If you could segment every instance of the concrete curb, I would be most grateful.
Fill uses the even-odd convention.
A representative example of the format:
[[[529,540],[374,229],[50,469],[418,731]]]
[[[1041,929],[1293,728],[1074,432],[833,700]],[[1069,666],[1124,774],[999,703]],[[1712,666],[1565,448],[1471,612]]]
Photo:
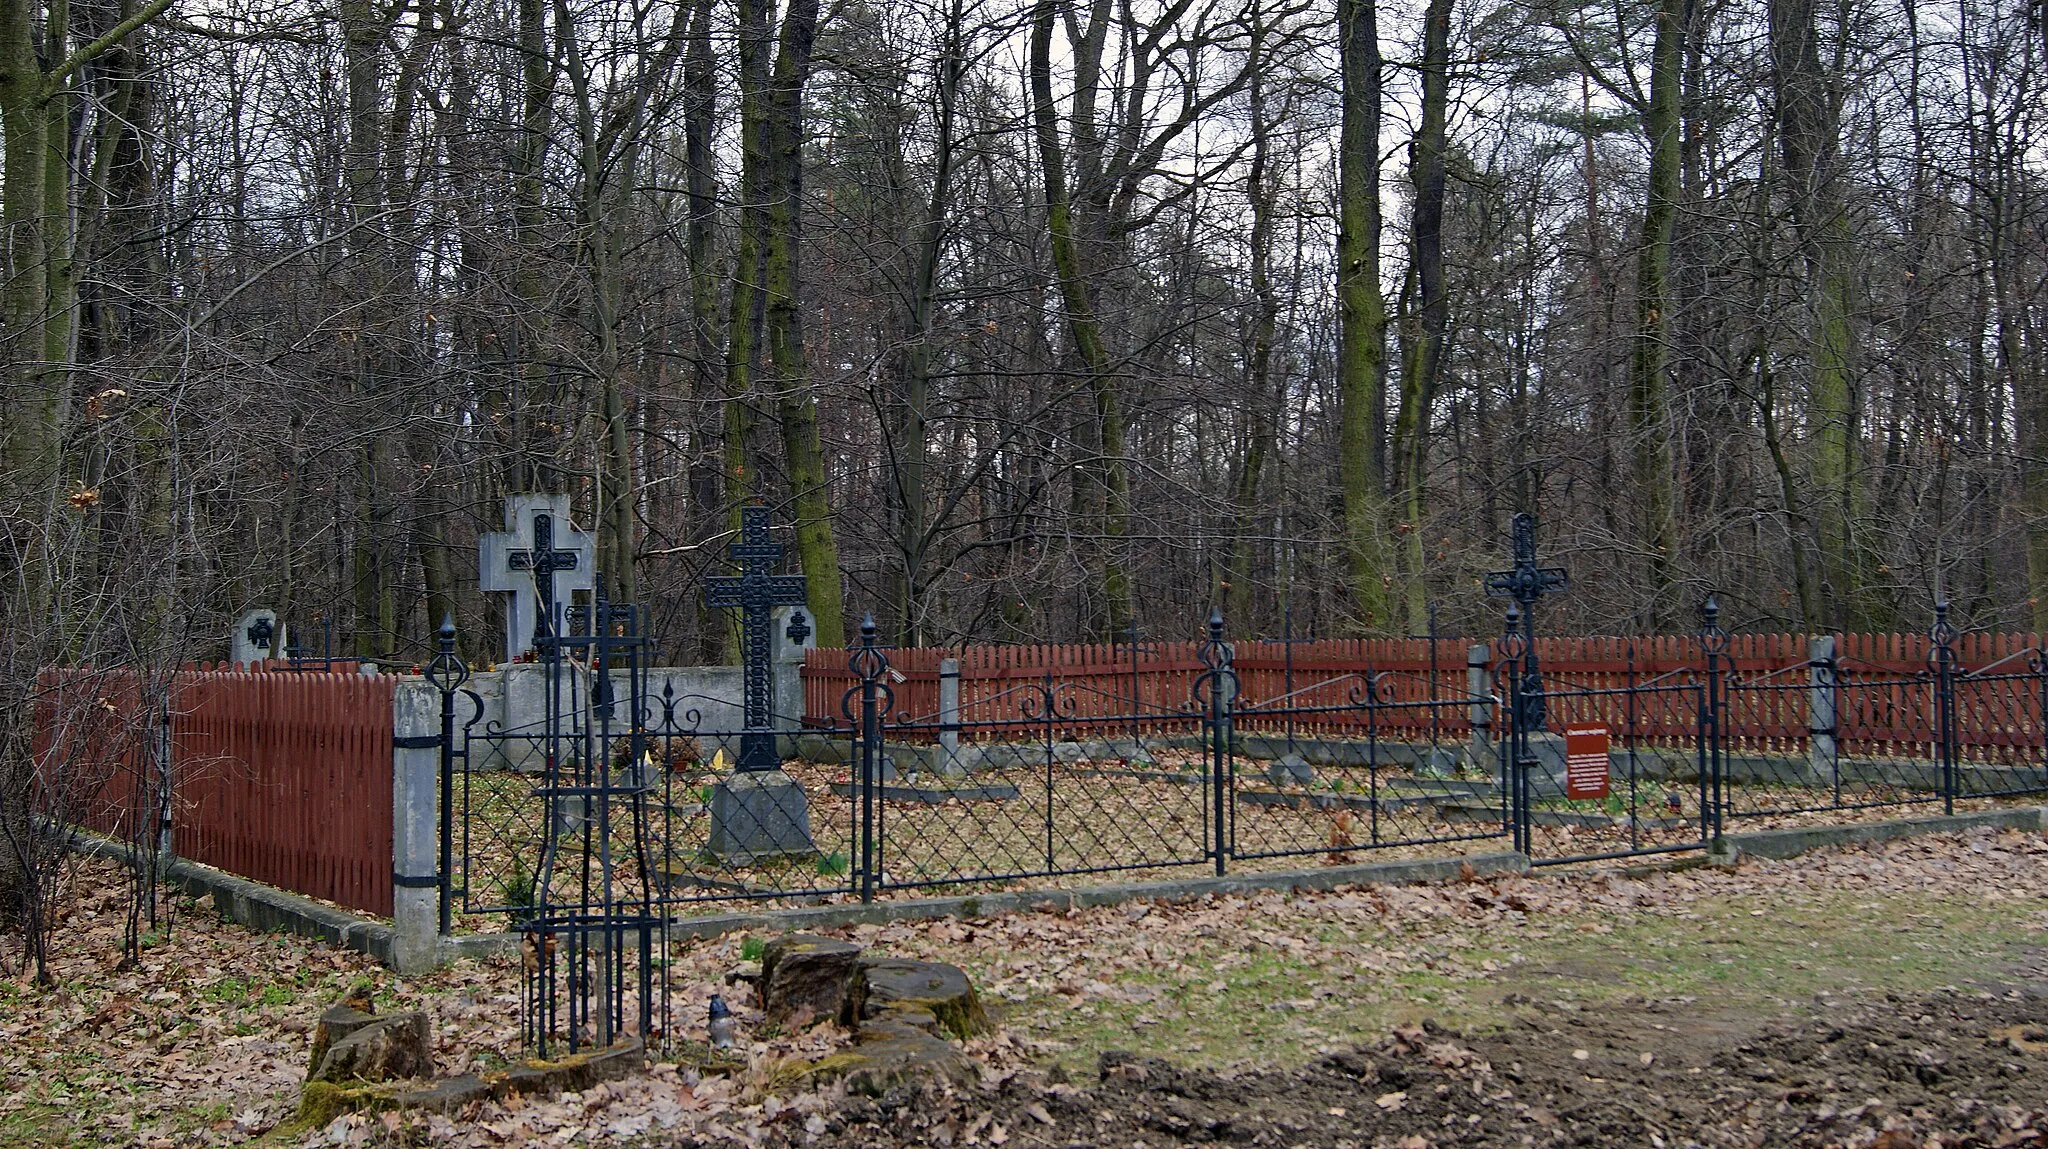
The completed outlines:
[[[162,871],[161,876],[195,898],[211,894],[216,908],[225,918],[259,931],[279,930],[363,953],[390,967],[394,959],[395,931],[391,925],[190,861],[174,860]],[[74,829],[74,849],[90,856],[108,857],[132,868],[138,863],[128,844]]]
[[[1431,883],[1461,878],[1469,867],[1475,877],[1528,873],[1528,858],[1512,851],[1426,859],[1389,861],[1299,870],[1212,876],[1062,890],[1052,889],[896,900],[703,916],[677,920],[668,927],[671,939],[705,939],[739,931],[794,932],[849,925],[955,918],[976,918],[1023,912],[1056,912],[1142,900],[1184,902],[1212,895],[1233,895],[1278,891],[1322,891],[1350,885]],[[520,943],[518,934],[505,933],[444,938],[444,957],[479,957],[514,952]]]
[[[1782,861],[1824,847],[1886,841],[1909,837],[1961,832],[1981,828],[2022,830],[2036,832],[2048,831],[2048,807],[2020,807],[1953,815],[1942,815],[1874,823],[1835,825],[1729,834],[1724,834],[1715,853],[1717,860],[1726,860],[1731,846],[1736,856],[1747,855]]]

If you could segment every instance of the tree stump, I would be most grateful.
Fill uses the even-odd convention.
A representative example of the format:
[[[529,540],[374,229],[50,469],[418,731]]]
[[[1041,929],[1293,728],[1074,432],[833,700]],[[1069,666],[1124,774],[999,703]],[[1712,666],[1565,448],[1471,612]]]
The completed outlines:
[[[767,1021],[781,1023],[796,1021],[807,1015],[809,1019],[830,1019],[842,1016],[849,985],[860,961],[861,947],[851,943],[799,933],[769,942],[763,953],[758,983],[760,999]]]
[[[912,1026],[886,1019],[863,1025],[855,1046],[785,1072],[776,1084],[811,1088],[830,1080],[843,1080],[848,1092],[879,1096],[900,1085],[921,1089],[946,1084],[964,1090],[979,1080],[979,1071],[974,1062],[952,1044]]]
[[[963,1039],[987,1032],[991,1025],[966,973],[957,966],[943,963],[886,958],[862,959],[852,980],[841,1019],[844,1024],[863,1027],[870,1020],[902,1015],[908,1020],[917,1020],[914,1015],[929,1014],[944,1032]]]
[[[344,1003],[328,1007],[321,1015],[315,1029],[308,1064],[308,1080],[319,1069],[329,1050],[333,1045],[379,1020],[372,1011]]]
[[[424,1012],[413,1011],[376,1017],[329,1046],[309,1077],[309,1082],[377,1082],[433,1075],[431,1024]]]

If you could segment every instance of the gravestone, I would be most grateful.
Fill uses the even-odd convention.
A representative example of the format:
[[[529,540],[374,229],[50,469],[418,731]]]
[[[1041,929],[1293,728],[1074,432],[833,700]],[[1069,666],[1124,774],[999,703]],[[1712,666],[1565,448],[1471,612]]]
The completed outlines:
[[[736,770],[712,786],[710,852],[730,863],[744,865],[763,858],[816,854],[803,788],[782,770],[774,721],[774,668],[780,643],[802,646],[811,629],[806,615],[793,614],[781,634],[775,630],[774,608],[805,603],[805,576],[772,573],[785,549],[769,538],[769,512],[763,507],[742,508],[740,538],[727,549],[740,574],[706,579],[706,605],[741,611],[743,726]]]
[[[561,610],[577,591],[594,589],[594,536],[574,528],[569,521],[569,496],[526,493],[507,497],[504,514],[505,531],[484,533],[479,539],[479,590],[507,594],[504,662],[514,662],[535,648],[534,639],[544,626],[558,634],[561,624]]]
[[[265,606],[249,610],[239,618],[231,633],[231,661],[239,665],[259,662],[277,657],[282,647],[285,636],[275,611]]]
[[[806,705],[801,672],[807,651],[816,646],[814,625],[806,605],[783,605],[775,608],[771,616],[772,635],[781,637],[772,643],[772,701],[771,724],[779,728],[800,726]]]

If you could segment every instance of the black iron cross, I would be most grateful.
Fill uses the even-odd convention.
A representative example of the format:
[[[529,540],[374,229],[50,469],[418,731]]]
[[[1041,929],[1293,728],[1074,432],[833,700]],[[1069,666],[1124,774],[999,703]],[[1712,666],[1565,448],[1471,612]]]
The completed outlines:
[[[771,709],[772,607],[803,604],[807,601],[807,583],[804,575],[779,575],[772,573],[786,549],[769,538],[769,511],[763,507],[750,506],[742,509],[740,539],[728,547],[728,558],[741,569],[738,575],[706,578],[705,600],[708,607],[738,609],[741,613],[741,648],[743,675],[744,723],[737,769],[762,771],[779,769],[781,760],[776,751]]]
[[[1570,582],[1565,568],[1542,568],[1537,566],[1534,518],[1529,512],[1520,512],[1511,520],[1515,566],[1510,570],[1490,573],[1485,580],[1486,593],[1491,597],[1511,597],[1521,606],[1522,622],[1526,642],[1521,671],[1520,705],[1523,711],[1521,721],[1527,729],[1538,729],[1544,724],[1545,710],[1535,640],[1534,606],[1545,594],[1565,590]]]
[[[534,578],[538,606],[534,638],[537,644],[557,627],[553,609],[555,598],[555,576],[557,572],[577,569],[579,557],[575,549],[555,549],[552,515],[543,512],[533,515],[533,544],[530,550],[512,550],[507,553],[507,565],[512,570],[530,570]]]
[[[1541,568],[1537,566],[1534,519],[1530,513],[1520,512],[1512,520],[1514,566],[1511,570],[1489,573],[1485,581],[1487,594],[1492,597],[1512,597],[1523,606],[1526,619],[1532,614],[1531,608],[1547,593],[1565,590],[1568,586],[1568,572],[1563,568]]]

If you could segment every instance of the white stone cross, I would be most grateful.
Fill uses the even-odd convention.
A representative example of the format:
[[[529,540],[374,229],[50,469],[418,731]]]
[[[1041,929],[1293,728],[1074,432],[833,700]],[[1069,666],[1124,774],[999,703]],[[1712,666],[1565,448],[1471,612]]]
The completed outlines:
[[[569,526],[569,496],[544,494],[514,494],[505,500],[505,531],[484,533],[479,537],[479,589],[511,595],[505,613],[505,662],[511,662],[535,647],[533,641],[544,604],[554,609],[553,627],[561,626],[559,607],[569,604],[574,591],[594,589],[594,535]],[[535,555],[536,524],[547,537],[545,554]]]

